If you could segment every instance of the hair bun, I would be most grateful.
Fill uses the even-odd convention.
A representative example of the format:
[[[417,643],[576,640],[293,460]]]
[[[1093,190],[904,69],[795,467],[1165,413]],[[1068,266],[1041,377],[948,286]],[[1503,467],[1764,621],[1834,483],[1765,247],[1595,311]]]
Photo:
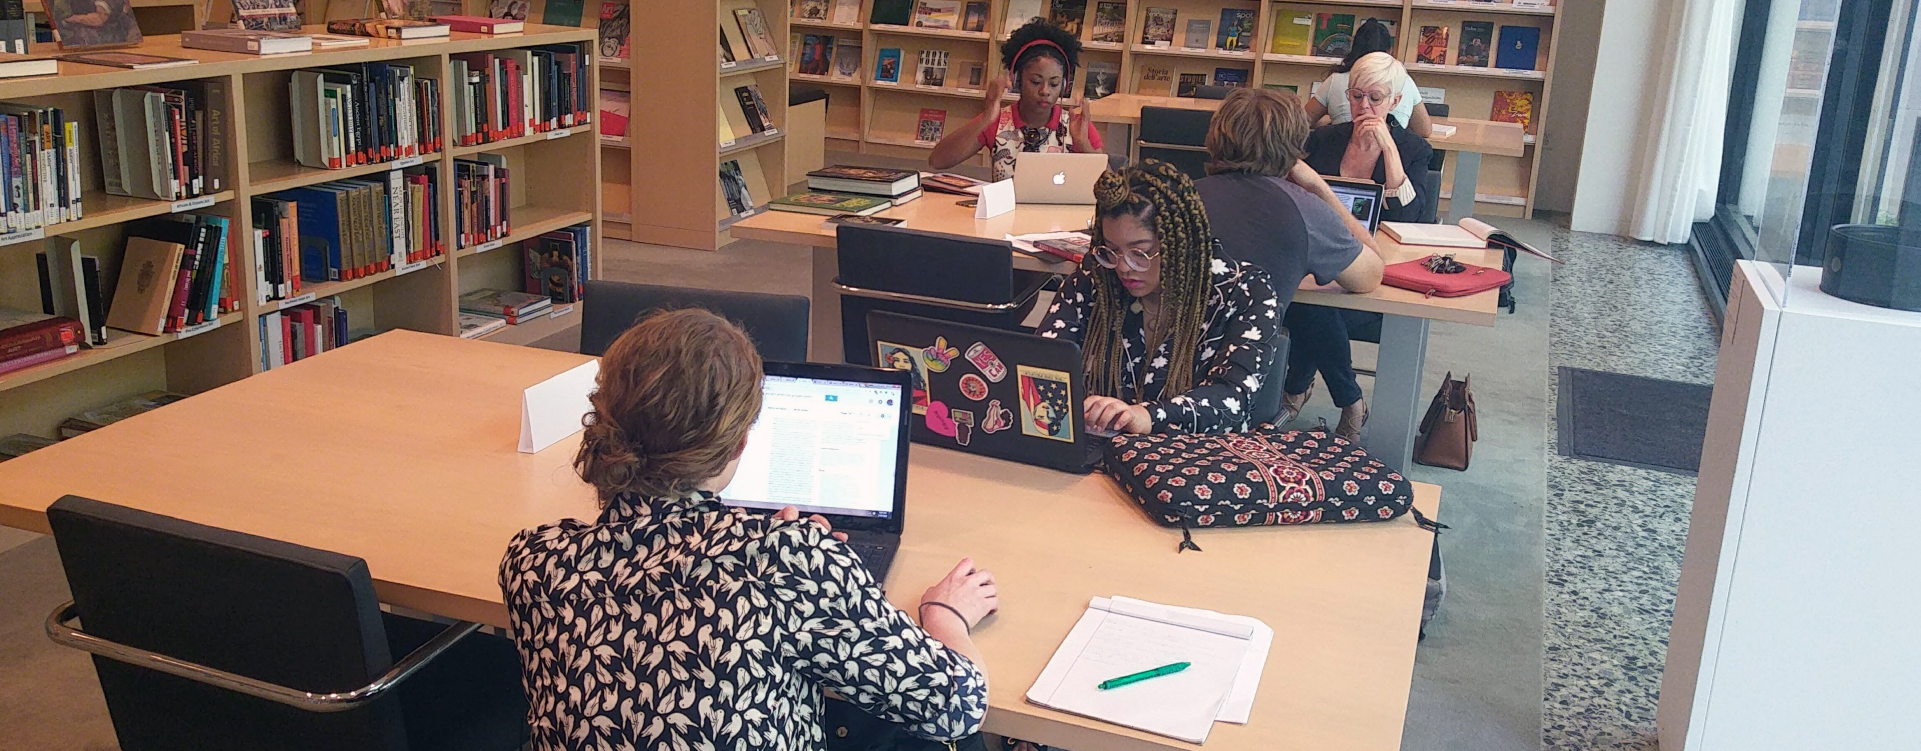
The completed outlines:
[[[1098,211],[1110,211],[1124,203],[1128,200],[1131,192],[1126,178],[1119,172],[1109,170],[1103,172],[1096,182],[1093,189]]]

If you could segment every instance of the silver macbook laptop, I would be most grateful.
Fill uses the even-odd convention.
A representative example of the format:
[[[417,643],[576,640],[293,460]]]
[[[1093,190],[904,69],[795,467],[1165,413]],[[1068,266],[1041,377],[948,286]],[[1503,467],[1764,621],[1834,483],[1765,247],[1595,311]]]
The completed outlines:
[[[1108,166],[1108,156],[1103,153],[1059,153],[1021,152],[1016,155],[1014,187],[1017,204],[1042,204],[1093,205],[1095,201],[1092,190],[1095,183]]]

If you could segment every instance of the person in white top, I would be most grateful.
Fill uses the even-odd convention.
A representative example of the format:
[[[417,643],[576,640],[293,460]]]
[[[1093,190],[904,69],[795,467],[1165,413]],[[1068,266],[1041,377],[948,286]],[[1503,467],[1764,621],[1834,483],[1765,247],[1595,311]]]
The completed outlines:
[[[1377,19],[1369,19],[1356,31],[1350,52],[1304,104],[1311,123],[1321,126],[1323,117],[1327,118],[1326,124],[1339,124],[1352,120],[1352,114],[1344,93],[1350,88],[1349,72],[1361,57],[1374,52],[1386,52],[1391,55],[1394,39],[1388,28]],[[1399,101],[1388,114],[1409,131],[1426,138],[1431,131],[1431,121],[1417,85],[1409,77],[1403,79]]]

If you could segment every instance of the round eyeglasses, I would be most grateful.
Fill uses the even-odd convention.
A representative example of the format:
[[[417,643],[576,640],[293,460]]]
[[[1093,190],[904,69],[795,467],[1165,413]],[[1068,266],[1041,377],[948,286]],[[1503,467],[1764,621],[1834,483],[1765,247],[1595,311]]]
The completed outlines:
[[[1364,101],[1376,106],[1384,104],[1387,100],[1389,96],[1355,88],[1347,90],[1346,94],[1349,100],[1356,103]]]
[[[1119,250],[1106,243],[1092,246],[1091,251],[1095,261],[1105,268],[1116,269],[1124,262],[1131,270],[1138,272],[1147,271],[1151,266],[1152,261],[1162,255],[1162,250],[1158,245],[1149,251],[1135,249]]]

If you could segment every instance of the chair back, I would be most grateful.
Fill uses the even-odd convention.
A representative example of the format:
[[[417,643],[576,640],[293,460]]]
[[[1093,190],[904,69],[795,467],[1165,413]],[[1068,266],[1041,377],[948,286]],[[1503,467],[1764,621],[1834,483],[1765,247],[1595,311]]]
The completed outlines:
[[[1249,406],[1249,427],[1271,422],[1280,414],[1284,392],[1284,380],[1287,370],[1291,340],[1284,334],[1278,334],[1275,343],[1275,355],[1263,377],[1262,388],[1254,395]]]
[[[1223,100],[1233,91],[1234,87],[1215,85],[1201,85],[1196,87],[1195,93],[1195,97],[1200,99],[1219,100]]]
[[[1214,112],[1209,110],[1147,106],[1141,108],[1138,142],[1138,154],[1141,159],[1158,159],[1170,163],[1193,179],[1205,177],[1205,163],[1207,159],[1205,139]]]
[[[696,289],[596,280],[586,282],[585,299],[592,301],[584,306],[580,350],[582,354],[601,356],[620,335],[646,316],[658,310],[697,307],[711,311],[740,325],[754,342],[763,360],[806,362],[809,339],[809,299],[803,296]]]
[[[1439,207],[1442,173],[1439,169],[1432,168],[1410,177],[1418,180],[1417,187],[1418,195],[1416,200],[1420,203],[1419,218],[1420,223],[1439,223]]]
[[[1004,241],[875,225],[840,225],[836,236],[844,355],[849,363],[866,364],[867,312],[876,310],[1015,331],[1051,274],[1014,270],[1012,247]]]
[[[76,496],[63,497],[48,508],[48,518],[83,628],[92,636],[248,677],[314,692],[343,692],[359,688],[388,670],[393,661],[368,569],[361,559],[206,526]],[[407,749],[407,735],[397,694],[336,713],[314,713],[97,656],[93,662],[123,751],[282,749],[305,751]]]
[[[1449,116],[1450,109],[1449,105],[1429,102],[1423,105],[1431,118],[1444,118]],[[1445,150],[1434,148],[1431,155],[1429,169],[1437,173],[1443,170],[1445,163]],[[1426,134],[1417,134],[1425,138]]]

